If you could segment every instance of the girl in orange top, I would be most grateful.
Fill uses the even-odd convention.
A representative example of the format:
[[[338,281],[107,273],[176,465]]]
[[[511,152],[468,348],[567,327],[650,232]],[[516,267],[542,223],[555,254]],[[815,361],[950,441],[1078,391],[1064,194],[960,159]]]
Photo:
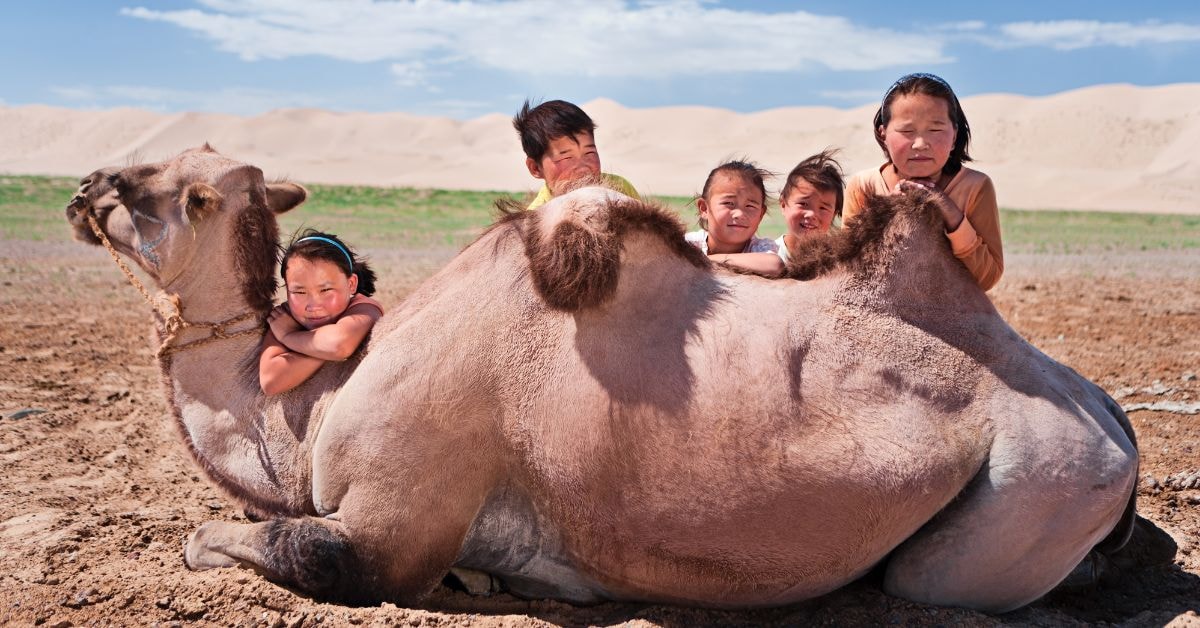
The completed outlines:
[[[970,129],[957,97],[945,80],[931,74],[920,73],[903,76],[889,88],[874,119],[876,140],[888,161],[881,166],[855,174],[847,181],[844,215],[847,222],[862,211],[866,193],[883,194],[903,193],[912,190],[926,190],[933,196],[941,212],[953,253],[965,266],[984,291],[997,284],[1004,270],[998,208],[993,184],[988,176],[962,165],[971,159],[968,153]]]
[[[287,247],[281,263],[281,272],[287,291],[287,302],[275,307],[268,315],[269,331],[264,337],[259,367],[260,385],[266,395],[275,395],[295,388],[312,376],[326,361],[343,361],[355,352],[374,324],[383,314],[382,306],[369,296],[374,292],[375,273],[334,235],[307,230]]]

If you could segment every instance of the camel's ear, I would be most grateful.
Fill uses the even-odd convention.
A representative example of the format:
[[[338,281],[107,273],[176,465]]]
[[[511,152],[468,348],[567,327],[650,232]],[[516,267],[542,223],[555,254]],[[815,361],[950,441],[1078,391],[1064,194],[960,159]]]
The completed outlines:
[[[267,206],[276,214],[282,214],[296,207],[305,201],[308,193],[302,186],[288,182],[280,182],[267,184]]]
[[[207,184],[198,182],[187,186],[184,191],[182,201],[191,220],[197,221],[219,209],[223,199],[222,195],[214,188]]]

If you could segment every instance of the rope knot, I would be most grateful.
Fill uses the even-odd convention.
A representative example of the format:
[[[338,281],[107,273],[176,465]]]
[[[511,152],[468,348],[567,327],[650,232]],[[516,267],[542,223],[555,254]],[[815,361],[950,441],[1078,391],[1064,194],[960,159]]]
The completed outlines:
[[[98,224],[93,208],[85,215],[92,230],[129,281],[142,295],[162,321],[163,329],[163,339],[155,356],[169,365],[173,354],[189,348],[204,345],[214,340],[231,338],[244,335],[261,333],[261,324],[232,334],[227,332],[227,326],[258,316],[255,312],[248,312],[218,323],[192,323],[183,318],[181,301],[177,294],[167,294],[161,290],[153,299],[142,283],[119,257],[118,253]],[[171,346],[181,331],[193,327],[209,329],[209,336],[188,342],[182,345]]]

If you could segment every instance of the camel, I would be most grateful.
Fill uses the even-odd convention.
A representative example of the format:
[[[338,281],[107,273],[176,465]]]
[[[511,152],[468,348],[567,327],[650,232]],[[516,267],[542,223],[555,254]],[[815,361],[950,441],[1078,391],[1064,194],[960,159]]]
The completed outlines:
[[[770,279],[717,268],[683,240],[683,225],[671,211],[594,186],[571,191],[535,211],[509,211],[377,324],[365,349],[345,363],[329,363],[297,390],[269,399],[259,391],[254,369],[265,316],[276,286],[277,215],[301,204],[307,193],[294,183],[265,184],[261,170],[223,156],[205,145],[158,164],[99,170],[85,178],[66,211],[79,240],[96,244],[89,215],[116,250],[141,266],[179,311],[155,314],[166,394],[183,442],[208,477],[259,520],[251,523],[208,521],[189,537],[183,558],[190,569],[243,566],[321,599],[418,604],[452,567],[489,573],[515,595],[587,603],[622,600],[732,608],[784,605],[824,594],[880,569],[884,591],[914,601],[1000,612],[1022,607],[1052,589],[1095,551],[1113,551],[1129,539],[1138,457],[1128,418],[1103,390],[1031,346],[1009,327],[951,254],[932,203],[920,195],[875,198],[862,217],[794,258],[784,278]]]

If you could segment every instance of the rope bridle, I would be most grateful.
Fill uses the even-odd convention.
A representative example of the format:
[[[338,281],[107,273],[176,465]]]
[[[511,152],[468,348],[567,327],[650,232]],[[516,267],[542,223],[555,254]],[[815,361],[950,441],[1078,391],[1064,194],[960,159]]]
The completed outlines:
[[[92,230],[130,282],[141,294],[163,321],[162,340],[155,356],[169,366],[172,354],[216,341],[261,332],[261,324],[239,331],[230,333],[227,327],[247,320],[260,318],[253,310],[217,323],[196,322],[188,321],[183,318],[178,295],[166,295],[165,299],[156,300],[152,298],[142,283],[120,258],[118,253],[98,224],[93,209],[85,214]],[[209,331],[208,336],[177,345],[172,345],[175,339],[184,329],[204,329]],[[167,310],[160,305],[163,300],[169,302],[173,311]]]

